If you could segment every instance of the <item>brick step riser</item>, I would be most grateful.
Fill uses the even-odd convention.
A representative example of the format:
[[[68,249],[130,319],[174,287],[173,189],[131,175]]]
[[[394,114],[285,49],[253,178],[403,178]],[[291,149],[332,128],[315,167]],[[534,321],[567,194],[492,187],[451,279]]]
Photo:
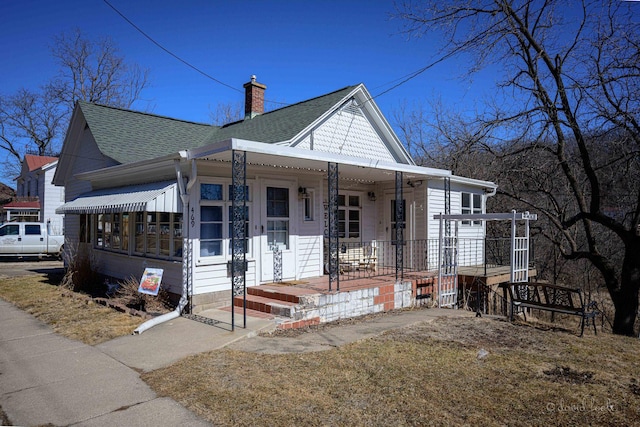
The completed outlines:
[[[246,308],[248,309],[271,314],[282,317],[293,317],[292,313],[296,310],[289,306],[284,306],[281,304],[282,300],[273,299],[273,305],[267,302],[255,301],[251,300],[250,295],[247,295]],[[234,305],[237,307],[243,307],[243,297],[234,297]]]
[[[299,303],[299,298],[296,296],[284,293],[269,291],[271,290],[264,290],[257,287],[248,287],[246,290],[248,295],[253,295],[271,299],[276,300],[297,303]]]

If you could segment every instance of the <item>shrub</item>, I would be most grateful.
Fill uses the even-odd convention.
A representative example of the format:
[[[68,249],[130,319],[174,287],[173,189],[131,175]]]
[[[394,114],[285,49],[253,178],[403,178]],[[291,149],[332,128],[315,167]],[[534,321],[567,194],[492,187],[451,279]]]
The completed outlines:
[[[105,291],[102,276],[97,272],[95,259],[90,255],[85,253],[81,253],[76,249],[66,250],[65,256],[67,263],[67,267],[60,285],[75,292],[83,292],[94,296],[103,295]]]
[[[139,282],[134,276],[129,278],[118,282],[118,286],[115,294],[115,298],[121,299],[123,304],[128,307],[147,312],[165,312],[170,311],[173,307],[168,292],[161,288],[160,289],[157,296],[142,293],[138,292]]]

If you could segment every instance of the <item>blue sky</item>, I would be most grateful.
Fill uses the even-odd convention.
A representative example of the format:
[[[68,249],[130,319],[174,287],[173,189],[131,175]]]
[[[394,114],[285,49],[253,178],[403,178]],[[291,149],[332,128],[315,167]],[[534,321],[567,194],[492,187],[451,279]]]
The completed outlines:
[[[200,122],[209,122],[209,114],[220,103],[240,103],[243,99],[242,86],[253,74],[267,87],[266,98],[277,102],[294,103],[362,82],[374,96],[389,88],[400,78],[428,64],[435,53],[433,39],[409,39],[401,33],[401,22],[390,18],[394,10],[393,1],[181,1],[144,1],[110,0],[111,4],[164,47],[215,78],[238,89],[232,90],[200,75],[154,45],[101,0],[3,0],[0,4],[0,56],[9,59],[0,70],[0,93],[7,96],[22,87],[35,89],[55,74],[57,66],[49,51],[53,36],[77,27],[90,37],[111,36],[127,59],[150,70],[152,86],[142,94],[146,101],[134,105],[134,109],[148,110],[156,114]],[[419,103],[441,96],[454,105],[464,104],[469,108],[492,85],[481,77],[472,84],[459,81],[456,63],[442,64],[375,100],[389,120],[402,102]]]

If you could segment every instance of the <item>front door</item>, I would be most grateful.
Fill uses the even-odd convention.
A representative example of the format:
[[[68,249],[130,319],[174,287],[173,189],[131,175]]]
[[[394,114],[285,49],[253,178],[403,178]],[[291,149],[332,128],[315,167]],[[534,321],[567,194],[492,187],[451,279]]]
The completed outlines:
[[[402,202],[402,210],[403,214],[399,224],[396,218],[396,200],[394,194],[387,194],[385,198],[385,225],[386,234],[385,239],[392,241],[396,241],[396,228],[399,226],[404,226],[404,231],[403,236],[404,240],[408,240],[412,238],[413,228],[411,219],[413,214],[407,209],[411,209],[409,198],[410,200],[411,194],[404,193],[405,197]]]
[[[295,279],[296,267],[295,258],[295,239],[293,232],[296,228],[294,222],[295,217],[294,212],[295,206],[293,202],[294,187],[291,183],[283,181],[269,181],[264,183],[262,188],[261,225],[261,282],[271,282]]]
[[[403,255],[404,267],[412,269],[420,268],[420,262],[422,262],[424,257],[424,248],[416,246],[414,231],[414,222],[413,195],[411,192],[404,192],[404,198],[402,202],[402,215],[399,222],[396,216],[396,201],[394,192],[385,194],[385,211],[384,215],[385,221],[385,239],[392,243],[388,247],[384,262],[388,265],[395,265],[396,261],[395,256],[395,251],[396,231],[397,227],[403,227],[403,239],[404,243],[403,250]]]

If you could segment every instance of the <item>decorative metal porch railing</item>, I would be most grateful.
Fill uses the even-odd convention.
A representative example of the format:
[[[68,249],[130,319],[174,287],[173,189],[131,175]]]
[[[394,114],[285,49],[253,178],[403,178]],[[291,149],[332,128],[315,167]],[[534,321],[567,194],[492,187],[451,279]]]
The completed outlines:
[[[341,242],[338,248],[338,257],[340,280],[344,281],[396,274],[396,247],[393,241],[383,241],[379,240],[366,242]],[[510,238],[469,239],[458,238],[458,257],[459,266],[464,267],[472,266],[481,269],[485,276],[489,269],[510,265]],[[406,240],[403,250],[403,263],[402,268],[405,273],[423,273],[427,275],[437,274],[438,268],[438,239],[423,239],[421,240]],[[531,255],[528,266],[532,265],[533,256]],[[532,250],[533,255],[533,242],[531,242]]]

